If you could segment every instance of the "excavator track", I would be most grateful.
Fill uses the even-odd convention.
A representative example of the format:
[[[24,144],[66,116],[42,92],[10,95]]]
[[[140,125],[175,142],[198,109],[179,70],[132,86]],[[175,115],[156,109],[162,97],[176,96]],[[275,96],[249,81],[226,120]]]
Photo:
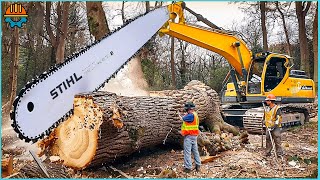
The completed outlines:
[[[49,68],[49,70],[37,76],[25,85],[20,91],[14,100],[12,109],[10,113],[10,117],[13,122],[11,125],[17,134],[18,132],[18,137],[26,142],[37,142],[38,140],[43,138],[51,133],[53,129],[57,127],[60,123],[64,121],[73,114],[73,108],[68,111],[59,119],[54,123],[46,130],[39,134],[35,136],[31,137],[27,135],[23,132],[17,119],[18,115],[17,110],[20,104],[23,97],[29,94],[26,94],[42,82],[52,76],[57,72],[63,69],[67,65],[72,62],[76,59],[81,56],[104,40],[107,39],[136,20],[156,10],[161,9],[159,8],[153,10],[149,12],[136,17],[136,18],[128,20],[124,23],[124,25],[109,33],[104,37],[100,40],[94,42],[94,43],[83,48],[78,52],[71,55],[67,57],[63,63],[55,65]],[[97,91],[102,87],[112,78],[114,78],[117,73],[135,56],[139,54],[140,50],[144,48],[148,41],[146,41],[142,47],[137,51],[128,59],[115,71],[111,75],[105,79],[105,81],[95,88],[93,92]],[[157,31],[155,31],[152,36],[149,40],[155,37]],[[35,108],[32,106],[28,104],[28,109]],[[73,80],[81,77],[74,76],[74,79],[70,79]],[[37,117],[39,118],[43,118],[45,122],[45,117]],[[166,6],[161,8],[166,9]],[[67,88],[64,82],[64,87]],[[37,127],[37,124],[32,125]],[[112,50],[110,53],[112,54]],[[63,104],[60,105],[63,106]]]
[[[282,116],[282,122],[281,124],[283,128],[289,127],[293,125],[302,125],[309,120],[310,116],[311,113],[312,115],[312,107],[316,104],[312,103],[303,103],[299,104],[289,104],[279,105],[281,106]],[[264,111],[263,107],[256,107],[258,108],[253,108],[246,111],[243,117],[243,126],[248,132],[253,133],[261,133],[263,127],[264,130],[265,126],[262,122]]]

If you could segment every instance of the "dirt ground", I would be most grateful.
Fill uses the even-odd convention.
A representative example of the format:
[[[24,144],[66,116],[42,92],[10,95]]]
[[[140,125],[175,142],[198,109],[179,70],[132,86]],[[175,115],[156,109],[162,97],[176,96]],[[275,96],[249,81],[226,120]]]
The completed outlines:
[[[206,163],[201,166],[201,173],[194,170],[188,174],[183,172],[183,152],[180,147],[169,145],[161,145],[147,150],[143,150],[128,157],[122,158],[113,163],[104,165],[100,167],[78,171],[71,171],[71,178],[123,178],[128,177],[151,178],[165,177],[188,178],[265,178],[278,177],[285,178],[298,177],[303,178],[305,177],[314,178],[318,177],[318,119],[317,117],[310,120],[310,122],[302,126],[296,126],[283,130],[282,135],[282,144],[285,154],[277,163],[274,156],[268,157],[264,157],[264,148],[261,147],[261,135],[249,135],[249,144],[244,145],[240,145],[231,150],[218,154],[215,159],[211,162]],[[35,145],[25,143],[17,138],[11,127],[5,122],[2,128],[2,160],[12,154],[14,162],[14,172],[19,172],[20,168],[33,161],[31,156],[28,151],[31,150],[36,151]]]

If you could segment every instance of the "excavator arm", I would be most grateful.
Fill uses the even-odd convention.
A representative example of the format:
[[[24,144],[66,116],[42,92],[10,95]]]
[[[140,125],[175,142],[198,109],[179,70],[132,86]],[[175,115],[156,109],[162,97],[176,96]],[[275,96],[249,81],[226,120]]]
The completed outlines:
[[[166,34],[193,44],[200,47],[204,48],[219,54],[224,57],[237,72],[238,74],[243,75],[243,69],[248,71],[250,65],[252,54],[251,52],[244,42],[236,36],[230,33],[228,33],[222,30],[209,28],[193,25],[188,25],[185,21],[183,10],[185,7],[185,2],[179,2],[169,5],[168,8],[170,14],[170,18],[166,24],[159,30],[160,36]],[[178,22],[175,22],[175,19],[178,19]]]

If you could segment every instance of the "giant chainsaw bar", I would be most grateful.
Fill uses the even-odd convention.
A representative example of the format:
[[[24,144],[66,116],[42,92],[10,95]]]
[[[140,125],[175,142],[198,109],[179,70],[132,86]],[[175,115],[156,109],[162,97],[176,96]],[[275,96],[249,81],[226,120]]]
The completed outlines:
[[[96,91],[101,87],[123,67],[139,50],[163,25],[168,19],[168,11],[166,7],[162,7],[152,11],[135,19],[104,38],[85,48],[78,53],[66,59],[64,63],[51,68],[48,73],[45,72],[24,87],[16,98],[13,104],[13,109],[10,114],[11,118],[13,122],[12,126],[19,135],[19,139],[23,139],[27,142],[31,141],[35,142],[39,139],[50,133],[57,125],[63,121],[73,113],[73,103],[74,95],[79,93]]]

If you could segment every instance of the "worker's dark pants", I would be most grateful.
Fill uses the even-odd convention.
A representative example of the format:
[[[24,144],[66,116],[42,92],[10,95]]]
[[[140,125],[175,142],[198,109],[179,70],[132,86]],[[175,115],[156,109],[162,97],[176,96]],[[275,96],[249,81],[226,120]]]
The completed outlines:
[[[275,129],[271,131],[272,138],[275,144],[275,148],[276,148],[277,155],[282,155],[283,153],[281,145],[281,131],[279,127],[276,127]],[[266,130],[266,153],[271,153],[272,147],[271,139],[270,138],[269,132],[270,131]]]

